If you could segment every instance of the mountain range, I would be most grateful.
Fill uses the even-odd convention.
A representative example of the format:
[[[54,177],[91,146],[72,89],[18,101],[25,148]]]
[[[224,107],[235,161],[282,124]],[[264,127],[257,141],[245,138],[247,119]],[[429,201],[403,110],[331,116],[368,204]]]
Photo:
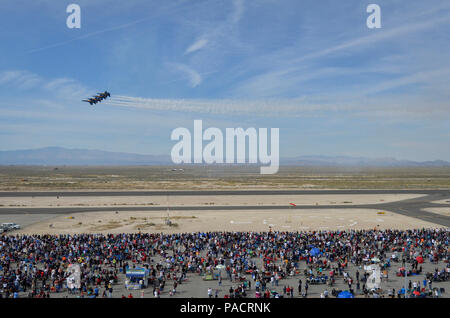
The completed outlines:
[[[59,147],[45,147],[47,148],[0,151],[0,165],[45,165],[49,166],[60,165],[172,165],[171,157],[167,155],[148,155],[129,153],[82,149],[70,149]],[[300,156],[280,159],[280,165],[307,166],[379,166],[383,167],[408,166],[450,166],[450,162],[442,160],[426,161],[421,162],[409,160],[398,160],[394,158],[374,158],[343,156],[312,156]]]

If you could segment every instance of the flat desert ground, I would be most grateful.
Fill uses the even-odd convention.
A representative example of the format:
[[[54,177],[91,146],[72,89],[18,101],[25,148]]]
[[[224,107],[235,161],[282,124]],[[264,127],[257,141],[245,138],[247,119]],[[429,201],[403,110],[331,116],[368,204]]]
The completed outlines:
[[[425,195],[417,194],[378,194],[328,195],[315,194],[311,195],[232,195],[206,196],[202,195],[174,196],[167,196],[163,195],[159,196],[97,196],[37,197],[0,197],[0,207],[85,207],[124,206],[167,206],[171,207],[182,206],[202,206],[206,205],[223,206],[285,205],[292,203],[299,205],[340,205],[345,204],[350,205],[385,203],[421,197]]]
[[[385,211],[379,214],[382,211],[366,209],[355,209],[341,210],[325,209],[323,210],[301,210],[281,211],[277,210],[213,211],[171,211],[167,213],[148,211],[117,212],[99,212],[79,213],[51,218],[34,223],[14,233],[34,234],[116,233],[141,232],[166,233],[224,231],[234,231],[239,232],[250,231],[298,231],[359,229],[384,229],[391,228],[400,229],[423,228],[440,228],[441,226],[431,223]],[[167,214],[172,225],[166,225]]]
[[[317,230],[382,229],[391,228],[400,229],[423,228],[439,228],[443,226],[401,215],[385,210],[351,207],[356,204],[376,204],[420,197],[420,194],[382,194],[318,195],[267,195],[179,196],[93,197],[1,197],[0,202],[4,207],[47,207],[51,209],[57,207],[93,207],[94,211],[68,214],[10,214],[0,215],[0,222],[15,222],[21,224],[24,228],[13,233],[34,234],[117,233],[141,232],[160,233],[167,233],[221,231],[310,231]],[[187,206],[206,206],[218,206],[274,206],[274,209],[252,210],[203,210],[179,211],[176,207]],[[114,211],[115,206],[150,206],[169,207],[164,211]],[[276,209],[276,205],[287,205],[291,203],[302,205],[328,205],[328,208],[302,209]],[[347,204],[349,208],[329,208],[333,204],[340,205]],[[95,211],[95,207],[112,207],[107,211]],[[170,220],[171,226],[166,221]]]

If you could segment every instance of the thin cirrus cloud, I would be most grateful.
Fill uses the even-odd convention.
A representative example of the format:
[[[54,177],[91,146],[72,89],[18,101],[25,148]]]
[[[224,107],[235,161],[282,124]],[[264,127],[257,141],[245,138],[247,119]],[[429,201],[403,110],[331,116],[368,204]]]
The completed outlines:
[[[385,32],[358,38],[333,46],[320,51],[311,53],[292,61],[293,62],[301,62],[308,59],[313,59],[328,55],[335,52],[342,51],[348,49],[362,47],[369,45],[373,46],[377,42],[387,40],[395,37],[399,37],[411,33],[418,32],[425,29],[430,28],[443,23],[448,23],[450,20],[450,15],[430,21],[420,23],[404,25]]]
[[[54,93],[59,96],[75,98],[74,97],[84,96],[89,90],[84,85],[73,79],[67,78],[48,79],[26,70],[11,70],[0,72],[0,87],[11,89],[27,90],[36,89],[46,92]]]
[[[381,42],[403,37],[443,25],[450,23],[450,15],[445,15],[438,18],[428,20],[424,22],[415,22],[395,27],[385,31],[373,34],[358,37],[324,48],[298,56],[297,46],[270,53],[266,55],[262,55],[252,63],[263,67],[262,71],[240,83],[232,92],[234,96],[244,96],[249,94],[258,95],[262,95],[271,94],[270,90],[278,89],[277,84],[281,90],[288,90],[291,86],[295,86],[297,78],[293,78],[292,75],[297,71],[301,71],[316,74],[322,70],[315,69],[308,72],[308,67],[312,61],[318,61],[329,56],[336,56],[339,54],[351,54],[359,50],[364,50]],[[251,68],[241,67],[235,74],[243,74],[251,71]],[[357,72],[359,68],[355,68],[352,72]],[[390,65],[392,70],[397,65]],[[346,72],[345,68],[341,68],[341,71]],[[302,80],[304,76],[297,77]],[[275,64],[273,61],[279,61]],[[337,70],[336,76],[340,70]]]
[[[167,67],[168,67],[170,71],[181,74],[183,77],[187,79],[191,87],[194,88],[198,86],[202,81],[202,76],[195,70],[187,65],[180,63],[167,63]]]
[[[99,35],[105,33],[119,30],[127,28],[135,25],[141,23],[145,22],[149,20],[149,18],[144,18],[146,19],[142,19],[121,25],[112,27],[107,29],[96,31],[80,36],[67,40],[59,42],[53,44],[30,50],[28,53],[34,53],[61,46],[77,41],[84,39],[86,39],[90,37]]]
[[[245,9],[244,4],[244,0],[234,0],[233,3],[234,7],[234,11],[231,17],[231,21],[234,23],[236,23],[240,21],[244,13]]]
[[[219,22],[212,26],[208,23],[205,23],[205,25],[201,26],[200,36],[185,50],[184,55],[190,54],[200,50],[206,48],[208,44],[212,48],[216,47],[218,42],[230,42],[236,40],[230,35],[233,33],[232,31],[243,17],[245,10],[245,6],[243,0],[234,0],[232,3],[232,7],[231,11],[224,21]]]
[[[42,78],[35,74],[27,71],[17,70],[10,71],[5,71],[0,74],[0,86],[5,86],[14,87],[20,89],[30,89],[35,87],[42,83]]]
[[[192,53],[199,50],[203,48],[208,44],[208,40],[204,38],[203,38],[196,41],[187,48],[184,54],[186,55],[187,54]]]
[[[190,45],[186,49],[183,55],[187,55],[192,54],[208,47],[208,44],[212,48],[216,47],[217,43],[225,38],[229,37],[230,30],[235,27],[242,18],[245,10],[244,2],[241,0],[233,0],[231,12],[225,20],[214,27],[204,27],[202,31],[202,35]],[[166,64],[172,72],[182,74],[188,81],[191,87],[194,88],[201,84],[203,80],[202,74],[197,71],[193,66],[187,64],[174,62],[172,63],[166,63]],[[218,71],[208,71],[210,72],[203,73],[203,75],[214,73]]]
[[[183,11],[186,8],[183,6],[184,2],[180,1],[176,2],[174,1],[167,6],[162,8],[159,12],[154,13],[149,16],[126,23],[114,26],[104,29],[91,32],[74,38],[44,46],[38,48],[32,49],[28,51],[29,54],[38,52],[62,46],[74,42],[103,34],[121,30],[129,28],[155,19],[159,16],[164,15],[173,15]],[[194,8],[197,6],[191,6]]]

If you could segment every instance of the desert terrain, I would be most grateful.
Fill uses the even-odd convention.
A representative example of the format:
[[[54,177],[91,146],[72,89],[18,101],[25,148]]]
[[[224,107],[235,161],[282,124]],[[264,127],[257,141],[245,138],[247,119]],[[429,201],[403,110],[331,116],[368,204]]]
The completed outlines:
[[[450,167],[367,167],[281,166],[279,172],[274,175],[259,175],[259,169],[255,166],[105,166],[0,166],[0,191],[61,190],[69,191],[82,189],[87,190],[164,190],[171,189],[175,190],[236,189],[242,190],[249,189],[450,189]]]
[[[268,210],[260,211],[256,210],[240,211],[208,211],[188,212],[171,211],[167,213],[163,212],[143,211],[117,212],[99,212],[79,213],[55,217],[36,222],[14,233],[21,234],[65,234],[88,233],[130,233],[137,232],[164,233],[226,231],[236,232],[253,231],[260,232],[272,230],[277,231],[294,231],[366,229],[382,229],[439,228],[440,226],[427,222],[385,211],[362,209],[335,210],[330,209],[322,210],[292,210],[286,211]]]
[[[165,167],[148,166],[112,167],[88,167],[2,166],[0,170],[0,222],[12,222],[21,224],[22,229],[16,233],[40,234],[77,233],[163,232],[168,233],[202,231],[266,231],[270,229],[278,231],[295,231],[348,229],[391,228],[403,229],[428,227],[443,227],[429,218],[418,218],[413,215],[383,208],[383,204],[420,200],[426,196],[419,189],[443,189],[444,197],[435,196],[432,203],[442,205],[423,209],[423,213],[444,217],[449,215],[449,198],[445,196],[445,189],[450,189],[450,169],[443,167],[372,168],[368,167],[296,167],[282,166],[278,174],[265,176],[260,175],[257,168],[252,166],[224,167],[207,166]],[[392,189],[383,193],[355,193],[333,194],[322,192],[315,194],[299,194],[253,195],[244,191],[261,190],[284,190],[359,189]],[[215,190],[240,191],[239,195],[226,194],[214,195],[202,193],[181,196],[177,191],[193,190],[204,191]],[[170,194],[127,195],[126,191],[174,191]],[[55,191],[48,195],[14,195],[22,191]],[[89,191],[91,195],[62,195],[76,190]],[[111,190],[125,192],[119,195],[108,195]],[[399,193],[400,188],[413,191],[408,193]],[[172,225],[166,225],[168,216]]]

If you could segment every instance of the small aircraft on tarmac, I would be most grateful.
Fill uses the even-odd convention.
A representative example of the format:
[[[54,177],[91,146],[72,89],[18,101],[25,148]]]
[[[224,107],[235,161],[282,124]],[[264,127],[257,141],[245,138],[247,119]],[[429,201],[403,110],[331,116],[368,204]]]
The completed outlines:
[[[102,93],[99,93],[91,98],[89,98],[81,101],[90,103],[90,105],[96,104],[107,98],[111,96],[111,94],[107,91],[106,91]]]

